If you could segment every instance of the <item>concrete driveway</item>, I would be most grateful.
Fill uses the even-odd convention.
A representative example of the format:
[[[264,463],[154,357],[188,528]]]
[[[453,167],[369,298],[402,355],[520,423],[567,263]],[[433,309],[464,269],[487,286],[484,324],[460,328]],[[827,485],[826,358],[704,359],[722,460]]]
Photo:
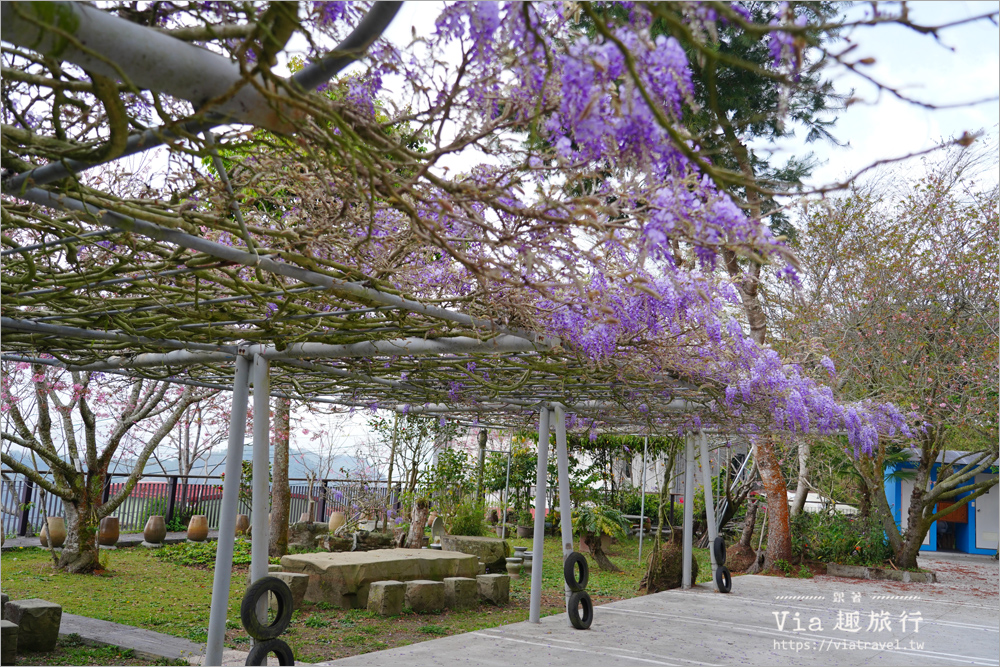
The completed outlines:
[[[947,580],[936,584],[906,584],[820,576],[810,579],[751,576],[734,577],[732,594],[722,595],[705,583],[689,591],[677,590],[598,606],[590,631],[572,630],[565,615],[545,617],[540,625],[523,622],[324,663],[328,665],[454,665],[571,667],[625,665],[995,665],[1000,661],[1000,566],[983,558],[972,563],[980,576],[977,586],[949,586]],[[921,563],[933,569],[935,563]]]

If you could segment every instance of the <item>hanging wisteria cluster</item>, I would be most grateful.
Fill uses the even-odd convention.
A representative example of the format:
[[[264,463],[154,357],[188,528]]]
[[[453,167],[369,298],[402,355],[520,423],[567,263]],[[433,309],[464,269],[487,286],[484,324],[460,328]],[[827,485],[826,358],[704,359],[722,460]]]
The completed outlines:
[[[910,433],[904,415],[890,405],[839,405],[828,387],[833,364],[808,369],[783,363],[774,351],[747,338],[736,318],[740,297],[717,269],[723,251],[794,274],[794,259],[781,242],[732,197],[741,175],[722,168],[687,119],[698,112],[686,38],[711,41],[715,24],[737,25],[768,45],[774,56],[767,74],[795,87],[807,45],[807,26],[789,5],[775,5],[768,21],[754,24],[741,4],[669,3],[678,36],[652,33],[663,7],[624,2],[628,21],[606,21],[600,4],[459,2],[446,5],[432,35],[405,46],[376,40],[356,67],[307,91],[288,81],[303,81],[364,18],[370,3],[310,3],[289,17],[287,8],[226,3],[109,5],[105,11],[198,44],[239,64],[245,79],[283,118],[272,127],[223,126],[212,141],[188,124],[227,102],[140,89],[34,53],[31,45],[4,46],[3,317],[132,335],[109,344],[63,345],[58,339],[4,329],[4,351],[49,353],[66,364],[94,360],[164,338],[187,345],[232,345],[239,341],[347,343],[414,336],[426,339],[502,331],[561,340],[530,355],[460,357],[423,362],[401,356],[337,361],[338,386],[299,364],[283,381],[299,396],[336,391],[361,405],[442,401],[477,404],[519,395],[532,400],[618,400],[629,419],[662,420],[655,407],[681,395],[699,400],[705,410],[689,419],[750,428],[847,433],[856,452],[871,452],[880,437]],[[66,211],[44,197],[67,194],[89,205],[217,244],[178,246],[125,223],[110,231],[96,217]],[[172,129],[170,157],[128,167],[106,161],[123,151],[127,133],[159,124]],[[104,165],[37,191],[23,173],[68,158]],[[274,272],[261,259],[303,269],[350,289]],[[278,58],[292,33],[302,33],[309,45],[304,57]],[[460,321],[396,303],[399,299],[460,312],[477,319]],[[188,369],[189,377],[224,386],[227,370]],[[11,2],[11,20],[32,10]],[[250,253],[226,260],[226,247]],[[387,297],[360,297],[363,288]],[[293,80],[276,75],[287,64]]]

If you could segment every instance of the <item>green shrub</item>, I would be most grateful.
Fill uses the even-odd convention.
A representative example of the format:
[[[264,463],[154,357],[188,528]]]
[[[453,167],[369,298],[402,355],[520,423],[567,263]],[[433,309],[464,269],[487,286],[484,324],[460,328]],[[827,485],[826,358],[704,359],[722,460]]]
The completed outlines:
[[[450,533],[454,535],[469,536],[486,536],[488,533],[488,528],[484,519],[484,514],[485,510],[483,506],[476,503],[466,501],[457,506],[455,515],[452,520]]]
[[[892,557],[893,553],[880,522],[873,517],[864,518],[834,513],[820,512],[816,513],[804,512],[791,519],[793,553],[823,562],[867,566],[880,566]]]
[[[157,558],[181,565],[199,567],[215,566],[217,544],[214,540],[197,543],[188,542],[171,545],[167,545],[160,549],[154,550],[153,553]],[[251,546],[249,540],[237,538],[234,545],[233,565],[249,565],[251,558]]]

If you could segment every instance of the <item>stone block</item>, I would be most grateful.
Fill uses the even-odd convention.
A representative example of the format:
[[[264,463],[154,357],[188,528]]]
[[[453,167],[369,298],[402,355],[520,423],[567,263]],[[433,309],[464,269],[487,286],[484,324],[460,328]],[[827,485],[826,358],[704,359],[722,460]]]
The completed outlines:
[[[0,594],[0,618],[3,618],[3,610],[9,600],[9,596],[6,593]]]
[[[288,585],[293,597],[293,608],[296,609],[300,608],[305,598],[309,582],[309,575],[303,574],[283,572],[272,572],[268,575],[282,580]],[[271,605],[273,609],[277,607],[276,600],[272,596]]]
[[[62,609],[60,605],[40,599],[29,599],[8,602],[4,610],[6,619],[18,625],[18,640],[19,650],[36,651],[50,651],[54,649],[57,641],[61,622]]]
[[[288,542],[290,547],[294,546],[306,549],[311,549],[316,548],[318,541],[324,536],[329,533],[329,525],[325,522],[299,522],[291,525],[288,530]]]
[[[477,556],[478,560],[484,563],[488,571],[496,573],[505,573],[505,559],[511,556],[511,550],[507,542],[498,538],[449,535],[442,535],[441,544],[444,550],[462,553]]]
[[[509,601],[509,595],[510,579],[508,575],[496,574],[485,574],[476,577],[479,595],[482,599],[499,606],[506,605]]]
[[[16,661],[18,633],[18,626],[14,623],[8,620],[4,620],[0,622],[0,664],[5,665],[15,665]]]
[[[437,612],[445,608],[445,585],[442,581],[422,580],[406,581],[405,599],[406,605],[416,612]]]
[[[407,587],[405,583],[393,580],[372,582],[369,588],[367,610],[381,616],[396,616],[401,614],[404,601],[406,597]]]
[[[268,563],[268,573],[282,572],[284,570],[280,564],[272,564]]]
[[[478,584],[475,578],[461,577],[449,577],[444,579],[445,591],[445,602],[447,607],[453,609],[458,610],[474,608],[478,605]]]

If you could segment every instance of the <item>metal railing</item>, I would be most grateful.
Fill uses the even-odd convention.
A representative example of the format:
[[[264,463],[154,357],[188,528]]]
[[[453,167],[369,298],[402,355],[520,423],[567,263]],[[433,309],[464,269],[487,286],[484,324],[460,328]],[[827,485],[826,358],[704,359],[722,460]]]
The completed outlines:
[[[143,476],[127,497],[111,515],[119,518],[121,532],[141,532],[150,515],[163,515],[166,523],[179,530],[184,529],[187,519],[194,514],[207,515],[210,529],[218,529],[222,492],[222,476],[149,474]],[[43,524],[43,517],[65,517],[62,499],[45,492],[27,478],[11,471],[4,471],[0,492],[2,500],[2,528],[6,536],[30,536],[38,534]],[[309,500],[315,501],[315,521],[327,521],[333,511],[343,511],[350,514],[361,498],[387,498],[386,482],[364,482],[346,479],[321,479],[314,483],[310,498],[308,480],[301,478],[290,479],[290,522],[294,522],[307,512]],[[101,502],[106,502],[123,488],[127,475],[107,475]],[[240,502],[240,512],[250,516],[251,510],[247,503]],[[390,500],[395,501],[394,493]]]

